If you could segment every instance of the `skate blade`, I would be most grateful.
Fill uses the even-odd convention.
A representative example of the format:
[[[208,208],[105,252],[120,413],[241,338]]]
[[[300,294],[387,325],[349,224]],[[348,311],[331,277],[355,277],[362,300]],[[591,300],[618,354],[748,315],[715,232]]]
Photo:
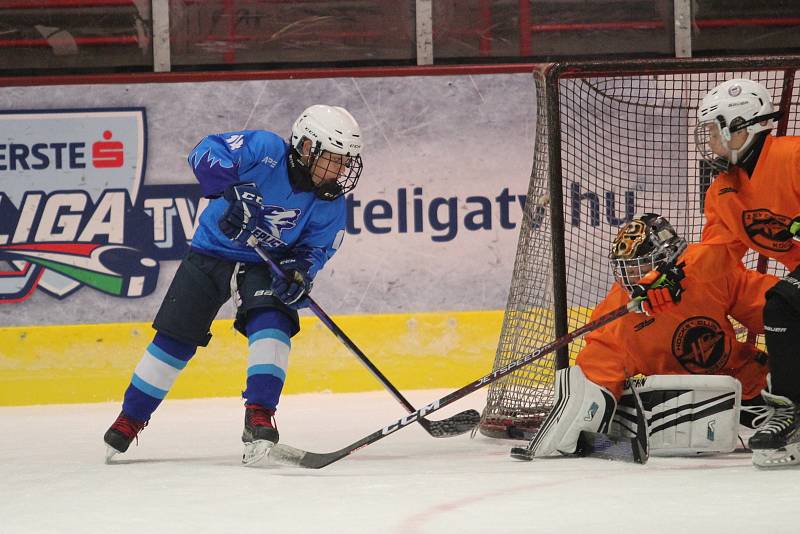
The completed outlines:
[[[246,466],[252,466],[263,460],[269,451],[276,443],[266,440],[257,440],[252,442],[248,442],[244,444],[244,451],[242,459],[242,464]]]
[[[800,465],[800,445],[794,444],[784,448],[778,449],[769,449],[761,450],[757,449],[753,451],[752,461],[754,466],[760,469],[776,469],[794,467]]]
[[[109,445],[107,445],[105,457],[105,463],[108,464],[114,463],[112,461],[113,457],[121,453]]]

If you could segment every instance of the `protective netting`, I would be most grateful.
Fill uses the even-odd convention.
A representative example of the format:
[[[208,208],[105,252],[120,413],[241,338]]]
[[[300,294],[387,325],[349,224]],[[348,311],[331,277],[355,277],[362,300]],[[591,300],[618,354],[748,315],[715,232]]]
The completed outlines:
[[[641,212],[662,213],[688,241],[699,241],[703,223],[703,196],[712,174],[695,149],[693,136],[697,105],[709,89],[732,77],[757,79],[772,93],[774,103],[788,114],[772,133],[779,135],[800,135],[800,120],[797,110],[798,81],[793,80],[798,58],[770,58],[764,61],[744,60],[625,62],[611,64],[545,65],[535,71],[537,119],[533,169],[518,244],[512,281],[494,366],[496,370],[564,334],[564,318],[569,331],[588,322],[592,308],[604,297],[614,279],[607,259],[610,243],[620,226]],[[491,385],[481,425],[482,433],[495,437],[528,437],[528,431],[536,428],[551,408],[555,355],[551,354]],[[571,363],[584,344],[580,339],[569,346],[569,358]],[[550,149],[560,154],[561,173],[550,163]],[[749,266],[756,268],[756,254],[746,257]],[[781,274],[783,270],[770,261],[769,271]],[[558,253],[563,238],[563,269]],[[562,203],[550,184],[562,191]],[[562,329],[555,328],[560,314]],[[565,274],[566,284],[558,288]]]

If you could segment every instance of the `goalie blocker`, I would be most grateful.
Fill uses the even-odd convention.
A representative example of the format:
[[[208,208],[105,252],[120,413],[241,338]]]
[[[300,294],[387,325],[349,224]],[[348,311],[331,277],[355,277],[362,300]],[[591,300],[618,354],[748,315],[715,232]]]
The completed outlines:
[[[650,455],[677,456],[733,452],[738,442],[738,430],[741,401],[741,384],[730,376],[700,375],[655,375],[635,380],[636,391],[640,395],[648,430]],[[625,389],[618,405],[610,391],[588,380],[578,365],[557,371],[554,407],[528,446],[528,454],[533,457],[545,457],[557,454],[572,455],[577,453],[581,432],[606,433],[611,437],[635,438],[637,430],[635,401],[631,389]]]

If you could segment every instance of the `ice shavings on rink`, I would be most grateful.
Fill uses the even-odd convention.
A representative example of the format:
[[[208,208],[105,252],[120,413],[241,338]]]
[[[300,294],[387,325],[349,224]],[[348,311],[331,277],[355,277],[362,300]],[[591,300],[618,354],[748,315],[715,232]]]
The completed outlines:
[[[166,400],[134,446],[113,465],[105,465],[102,435],[119,411],[118,404],[0,407],[0,533],[24,533],[282,533],[382,533],[574,532],[723,533],[757,531],[793,532],[799,518],[797,490],[800,470],[755,471],[747,454],[700,458],[653,458],[644,466],[593,459],[560,458],[519,462],[508,458],[509,447],[523,443],[491,440],[482,436],[434,439],[415,424],[318,471],[285,467],[247,468],[240,466],[243,410],[241,399]],[[405,412],[384,390],[360,394],[287,395],[282,399],[277,419],[282,442],[316,452],[334,451],[392,422]],[[437,420],[469,408],[481,409],[485,400],[477,393],[431,415]],[[412,403],[422,405],[444,396],[449,390],[404,392]]]

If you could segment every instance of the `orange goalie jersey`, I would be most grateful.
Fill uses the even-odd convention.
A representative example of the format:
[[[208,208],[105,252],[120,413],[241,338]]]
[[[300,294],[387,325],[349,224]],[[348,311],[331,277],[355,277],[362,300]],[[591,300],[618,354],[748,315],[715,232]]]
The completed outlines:
[[[706,224],[703,230],[701,242],[710,245],[722,245],[727,253],[716,257],[739,262],[749,248],[778,261],[791,271],[800,265],[800,247],[796,247],[787,229],[792,219],[800,215],[800,137],[777,137],[767,136],[752,175],[748,177],[747,172],[736,166],[716,177],[707,191],[705,198],[705,208]]]
[[[778,281],[777,277],[745,269],[741,263],[709,276],[708,272],[720,250],[700,244],[690,244],[682,258],[686,263],[682,299],[673,309],[651,317],[641,314],[629,314],[586,335],[586,344],[577,357],[577,362],[588,379],[609,389],[619,399],[625,378],[638,374],[722,374],[732,376],[742,383],[742,399],[756,398],[766,386],[767,362],[765,354],[752,345],[737,341],[729,315],[753,332],[763,333],[762,312],[766,291]],[[630,296],[619,283],[615,282],[606,298],[596,307],[592,315],[593,320],[625,304]]]

